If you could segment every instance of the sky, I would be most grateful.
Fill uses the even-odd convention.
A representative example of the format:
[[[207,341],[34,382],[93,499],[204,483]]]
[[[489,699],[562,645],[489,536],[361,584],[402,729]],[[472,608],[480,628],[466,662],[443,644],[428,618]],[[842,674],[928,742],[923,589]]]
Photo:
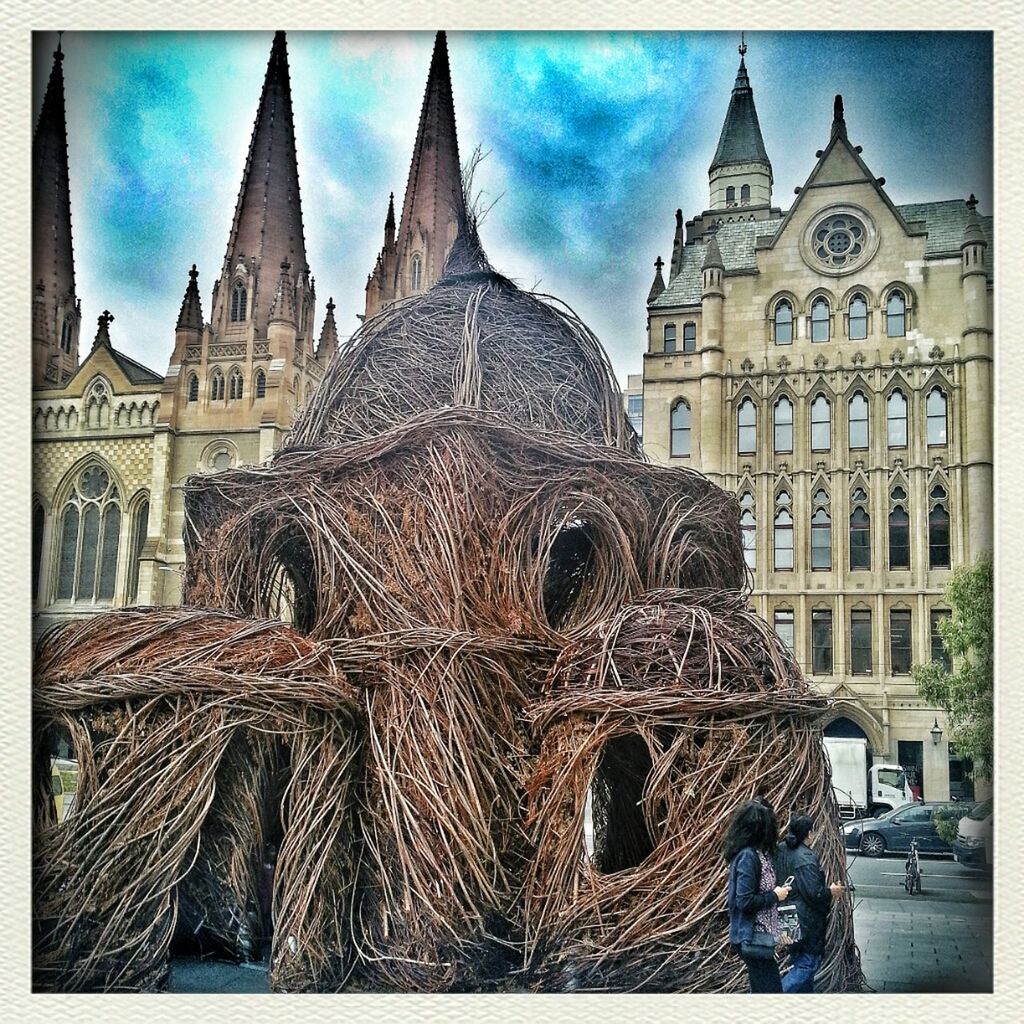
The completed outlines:
[[[490,263],[522,286],[554,295],[572,307],[601,339],[621,382],[642,369],[648,292],[656,256],[670,260],[676,207],[689,219],[708,206],[708,171],[737,72],[739,33],[448,33],[460,152],[464,161],[478,144],[485,153],[473,189],[494,205],[480,228]],[[205,316],[222,263],[273,33],[69,33],[63,36],[76,284],[84,315],[80,348],[87,353],[100,311],[113,311],[112,344],[147,366],[165,373],[189,268],[197,263]],[[775,182],[773,204],[787,209],[828,141],[834,93],[843,93],[849,135],[896,204],[978,195],[981,213],[992,212],[992,45],[990,33],[748,33],[746,61]],[[366,280],[381,246],[389,191],[401,207],[433,41],[432,33],[288,33],[288,46],[307,254],[321,310],[332,296],[342,337],[358,328]],[[55,33],[35,34],[34,110],[37,117],[56,44]]]

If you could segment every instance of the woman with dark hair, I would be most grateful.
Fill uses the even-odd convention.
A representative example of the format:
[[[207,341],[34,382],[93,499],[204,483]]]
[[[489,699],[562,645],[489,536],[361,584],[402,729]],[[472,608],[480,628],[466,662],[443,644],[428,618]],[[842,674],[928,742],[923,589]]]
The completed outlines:
[[[782,992],[774,950],[779,931],[777,905],[789,897],[790,887],[776,885],[776,876],[772,860],[778,837],[778,826],[774,812],[759,799],[742,804],[733,816],[724,842],[723,855],[729,866],[728,897],[730,946],[746,965],[751,992]]]
[[[809,847],[814,820],[806,814],[795,814],[790,821],[786,835],[777,848],[776,867],[780,874],[793,877],[793,902],[796,907],[800,928],[800,939],[787,949],[792,967],[782,980],[783,992],[812,993],[814,979],[824,954],[827,919],[833,899],[844,891],[844,885],[837,883],[827,884],[817,856]]]

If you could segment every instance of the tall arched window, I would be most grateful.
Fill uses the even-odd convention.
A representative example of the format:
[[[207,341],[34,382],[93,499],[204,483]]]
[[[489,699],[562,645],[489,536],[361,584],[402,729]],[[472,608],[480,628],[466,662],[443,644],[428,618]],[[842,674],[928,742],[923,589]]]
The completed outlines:
[[[906,333],[906,300],[904,294],[897,288],[890,293],[886,307],[887,337],[903,337]]]
[[[944,487],[937,484],[932,489],[929,495],[928,539],[929,545],[929,568],[949,568],[951,564],[950,551],[950,519],[947,503],[947,493]]]
[[[148,533],[148,524],[150,505],[148,499],[142,501],[136,508],[132,525],[130,575],[128,589],[128,602],[133,603],[138,599],[138,592],[140,561],[144,544]]]
[[[97,603],[112,601],[114,593],[120,528],[120,500],[118,492],[108,472],[97,464],[92,464],[79,472],[62,510],[60,547],[58,562],[57,599],[64,601]]]
[[[739,455],[756,453],[757,409],[752,399],[745,398],[739,406],[737,415],[738,431],[737,451]]]
[[[243,377],[239,368],[235,367],[230,371],[229,386],[229,400],[235,400],[243,398]]]
[[[726,191],[726,202],[731,203],[735,202],[735,186],[727,186]]]
[[[756,519],[754,511],[754,501],[752,492],[748,490],[743,493],[740,498],[741,515],[740,519],[742,544],[746,566],[752,570],[756,568]]]
[[[42,555],[42,545],[45,522],[45,512],[41,503],[37,501],[32,504],[31,536],[32,552],[32,596],[34,600],[38,595],[38,586]]]
[[[774,522],[774,570],[793,570],[793,519],[791,511],[791,497],[788,491],[780,491],[776,499],[776,512]]]
[[[61,338],[60,347],[66,353],[70,354],[72,349],[73,333],[73,324],[72,317],[69,315],[64,318],[61,331]]]
[[[871,555],[870,528],[870,518],[867,509],[867,494],[863,488],[857,487],[851,495],[852,509],[849,520],[850,570],[863,570],[870,569]]]
[[[831,521],[829,496],[824,489],[818,489],[815,493],[812,500],[811,537],[811,570],[830,570],[832,566],[832,545]]]
[[[868,324],[868,308],[867,303],[863,295],[857,293],[851,297],[848,309],[848,336],[850,340],[865,340],[867,336]]]
[[[670,454],[674,457],[691,456],[691,409],[684,399],[679,399],[672,407],[670,421],[671,425]]]
[[[889,448],[901,448],[906,447],[908,442],[907,413],[908,406],[907,401],[901,390],[896,389],[890,395],[887,401],[887,443]]]
[[[830,309],[828,301],[823,297],[819,297],[814,300],[811,310],[811,339],[812,343],[828,342],[830,338]]]
[[[210,380],[210,396],[211,400],[216,401],[223,400],[225,393],[225,382],[223,374],[219,369],[215,369],[212,374]]]
[[[787,397],[783,396],[776,403],[774,409],[774,442],[773,449],[776,454],[793,452],[793,406]]]
[[[663,349],[665,353],[676,353],[677,333],[676,326],[673,322],[672,324],[665,324],[663,330]]]
[[[411,266],[411,288],[414,293],[420,291],[422,283],[422,260],[420,254],[413,254]]]
[[[258,399],[264,398],[266,393],[266,376],[263,370],[259,369],[256,373],[255,378],[255,397]]]
[[[776,304],[773,317],[773,334],[775,345],[787,345],[793,342],[793,311],[790,303],[787,299],[782,299]]]
[[[683,353],[693,353],[696,349],[696,324],[693,322],[686,322],[683,328]]]
[[[193,373],[189,376],[187,388],[187,402],[192,403],[198,401],[199,393],[199,380],[197,374]]]
[[[231,301],[230,316],[231,322],[245,322],[247,315],[247,291],[244,285],[240,282],[236,282],[232,290]]]
[[[907,494],[903,487],[897,485],[891,492],[890,501],[888,550],[889,558],[889,569],[910,569],[910,544],[909,515],[907,509]]]
[[[826,452],[831,450],[831,409],[829,401],[824,394],[818,394],[811,403],[811,445],[812,451],[818,452],[822,451]]]
[[[866,449],[869,445],[869,424],[868,419],[869,407],[868,402],[863,393],[858,391],[851,398],[848,405],[849,421],[849,448],[854,449]]]
[[[748,202],[750,199],[750,188],[749,184],[742,184],[740,191],[740,196],[741,202]]]
[[[935,386],[928,394],[926,402],[927,430],[927,442],[929,446],[942,445],[947,444],[947,402],[945,394],[941,388]]]

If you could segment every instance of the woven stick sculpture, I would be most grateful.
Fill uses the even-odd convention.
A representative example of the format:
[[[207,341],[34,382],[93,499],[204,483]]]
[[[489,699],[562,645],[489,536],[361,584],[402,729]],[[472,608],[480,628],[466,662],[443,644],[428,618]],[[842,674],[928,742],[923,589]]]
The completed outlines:
[[[266,465],[195,478],[186,485],[186,604],[198,610],[117,612],[59,632],[42,650],[37,673],[38,728],[66,728],[82,770],[80,801],[69,821],[57,827],[41,796],[37,815],[37,987],[150,988],[162,983],[174,929],[238,956],[256,955],[267,914],[260,902],[260,851],[273,836],[281,840],[273,887],[271,985],[278,990],[734,990],[740,964],[728,955],[721,839],[731,810],[758,791],[784,812],[798,807],[818,814],[822,862],[838,876],[844,867],[817,722],[826,710],[764,623],[748,611],[736,500],[695,471],[644,462],[601,347],[572,311],[522,292],[489,267],[471,230],[463,231],[438,286],[369,320],[335,360],[283,449]],[[861,983],[848,902],[833,914],[820,987],[855,990]],[[594,815],[593,854],[584,841],[588,795]]]

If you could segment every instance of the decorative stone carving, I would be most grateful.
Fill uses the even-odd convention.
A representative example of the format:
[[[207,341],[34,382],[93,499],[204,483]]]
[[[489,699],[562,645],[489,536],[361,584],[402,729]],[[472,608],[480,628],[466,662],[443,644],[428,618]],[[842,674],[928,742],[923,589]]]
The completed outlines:
[[[944,358],[944,349],[936,343],[929,352],[930,359],[935,360],[940,360]]]
[[[779,369],[782,373],[786,373],[790,365],[790,361],[788,357],[782,355],[777,361],[777,365]]]
[[[897,348],[892,351],[890,358],[895,365],[902,365],[904,358],[904,353],[901,349]]]

